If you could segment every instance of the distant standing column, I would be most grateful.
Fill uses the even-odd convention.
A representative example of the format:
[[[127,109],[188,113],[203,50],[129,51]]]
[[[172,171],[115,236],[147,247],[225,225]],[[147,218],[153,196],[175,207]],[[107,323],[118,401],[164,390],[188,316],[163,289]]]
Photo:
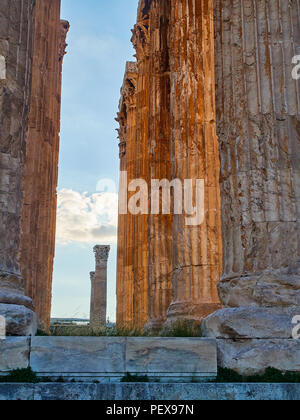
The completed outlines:
[[[107,302],[107,263],[109,255],[110,250],[110,246],[101,246],[99,245],[94,247],[94,251],[96,260],[96,271],[91,273],[91,305],[90,322],[90,326],[94,329],[101,328],[106,326]]]

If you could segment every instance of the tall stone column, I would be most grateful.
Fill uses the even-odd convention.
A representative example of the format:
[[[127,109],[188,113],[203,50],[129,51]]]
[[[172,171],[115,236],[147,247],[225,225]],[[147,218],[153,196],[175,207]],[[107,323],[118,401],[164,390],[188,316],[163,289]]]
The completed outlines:
[[[192,179],[195,199],[196,179],[204,180],[204,221],[194,226],[189,226],[184,215],[173,215],[173,264],[172,283],[173,299],[168,311],[168,323],[176,321],[198,321],[220,307],[216,285],[220,280],[222,255],[220,207],[218,148],[216,133],[214,88],[214,43],[213,20],[213,0],[171,0],[171,13],[169,29],[171,96],[171,149],[172,179],[178,178],[183,182],[187,179]]]
[[[6,77],[0,79],[0,315],[6,318],[6,332],[10,335],[25,335],[34,334],[36,330],[36,317],[31,299],[24,295],[24,281],[20,271],[19,251],[21,234],[22,185],[28,128],[28,123],[32,67],[34,24],[34,0],[25,0],[16,2],[6,1],[0,3],[0,14],[1,18],[0,33],[0,55],[4,56]]]
[[[133,288],[134,281],[133,272],[133,262],[135,250],[135,245],[133,228],[134,224],[134,216],[129,212],[126,214],[119,214],[118,229],[118,246],[117,269],[117,323],[118,327],[133,328],[133,297],[134,299]],[[117,120],[120,125],[119,133],[120,145],[120,171],[127,171],[127,185],[124,186],[127,188],[130,181],[134,179],[134,171],[136,147],[136,99],[137,65],[133,61],[126,64],[126,70],[123,85],[121,91],[121,98]]]
[[[166,180],[171,181],[171,152],[170,139],[171,135],[170,124],[170,76],[169,53],[169,43],[170,1],[153,0],[149,11],[150,25],[149,31],[150,35],[149,62],[149,110],[148,114],[149,122],[148,144],[150,180]],[[172,250],[173,246],[172,229],[172,217],[173,209],[170,208],[170,214],[162,214],[162,207],[160,202],[159,214],[150,214],[148,218],[148,233],[149,255],[148,259],[149,287],[148,321],[145,328],[154,331],[160,329],[166,320],[166,314],[171,301]],[[151,185],[149,183],[149,193]]]
[[[91,328],[96,329],[106,327],[107,321],[107,264],[110,250],[110,246],[101,246],[99,245],[94,247],[94,250],[96,262],[96,271],[91,274],[91,303],[90,324]]]
[[[233,2],[233,6],[227,2],[216,1],[216,38],[217,110],[221,160],[221,185],[223,216],[224,269],[219,289],[223,305],[233,307],[250,305],[269,306],[279,306],[300,305],[300,136],[299,132],[300,116],[300,83],[292,78],[292,59],[300,50],[299,1],[278,2],[243,0]]]
[[[204,327],[206,334],[224,338],[224,348],[219,344],[220,364],[248,373],[254,368],[261,369],[271,366],[284,370],[295,370],[299,360],[299,350],[296,340],[269,340],[275,338],[292,339],[292,318],[300,312],[300,91],[299,81],[292,78],[293,59],[300,51],[299,1],[236,0],[232,1],[215,0],[217,118],[221,164],[222,227],[223,232],[224,264],[223,273],[219,288],[220,298],[225,309],[214,314],[205,320]],[[236,338],[251,339],[239,342]]]
[[[137,107],[136,118],[136,143],[134,173],[134,179],[142,179],[146,181],[149,186],[150,179],[148,139],[149,127],[149,50],[150,37],[149,30],[150,26],[149,3],[147,0],[140,0],[138,11],[138,19],[133,31],[132,43],[136,51],[137,64],[138,72],[136,94]],[[134,280],[133,289],[133,312],[134,326],[137,328],[143,328],[148,319],[148,310],[149,294],[148,281],[149,253],[148,230],[148,214],[138,214],[133,217],[134,246],[133,263],[133,276]]]
[[[33,299],[41,328],[45,330],[49,329],[50,321],[52,290],[52,278],[55,242],[58,170],[59,145],[62,75],[62,67],[66,44],[66,37],[69,27],[68,22],[60,20],[61,0],[54,0],[47,2],[43,0],[36,0],[35,13],[34,49],[28,138],[27,143],[23,189],[24,201],[22,211],[21,264],[21,271],[26,283],[26,293]]]

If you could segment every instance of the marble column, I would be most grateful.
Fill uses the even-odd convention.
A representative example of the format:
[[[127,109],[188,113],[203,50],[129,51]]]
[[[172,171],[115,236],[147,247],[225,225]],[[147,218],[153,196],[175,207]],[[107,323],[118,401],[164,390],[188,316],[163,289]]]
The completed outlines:
[[[220,147],[221,167],[222,222],[224,257],[224,266],[219,292],[224,309],[205,320],[205,328],[222,337],[275,338],[292,338],[292,316],[299,314],[300,306],[300,83],[293,76],[294,71],[293,57],[300,54],[300,4],[298,0],[292,1],[243,0],[225,1],[216,0],[215,5],[216,71],[217,122]]]
[[[213,20],[213,0],[171,0],[171,10],[169,36],[171,93],[170,105],[171,113],[171,151],[172,179],[178,178],[183,182],[187,179],[193,180],[194,198],[196,189],[196,179],[204,180],[204,220],[191,227],[187,222],[185,215],[173,215],[173,247],[172,302],[168,310],[168,323],[179,321],[190,321],[197,322],[220,307],[217,288],[221,273],[222,259],[218,149],[216,133],[214,87],[214,43]]]
[[[94,247],[94,251],[96,263],[96,271],[91,274],[91,306],[90,321],[90,325],[92,329],[98,329],[106,327],[107,321],[107,264],[110,250],[110,246],[102,246],[98,245]]]
[[[152,0],[149,12],[150,25],[149,32],[150,37],[149,54],[149,96],[148,115],[149,121],[148,144],[150,180],[166,180],[171,181],[171,152],[170,139],[171,135],[170,118],[170,86],[169,41],[168,37],[170,18],[170,1]],[[148,320],[145,328],[153,331],[160,330],[166,319],[166,314],[171,301],[172,248],[174,243],[172,236],[172,217],[173,209],[170,208],[170,214],[162,214],[162,206],[160,202],[159,214],[150,214],[148,218],[148,245],[149,249],[148,264],[148,284],[149,289],[148,296],[149,300],[148,307]]]
[[[300,44],[299,1],[286,2],[242,0],[238,1],[217,1],[215,6],[216,36],[217,113],[221,160],[221,185],[223,216],[224,269],[219,289],[223,305],[231,307],[250,305],[269,306],[279,306],[300,305],[300,88],[299,81],[292,79],[293,57],[299,53]]]
[[[36,330],[36,317],[31,299],[25,296],[24,291],[25,285],[20,269],[20,260],[19,255],[21,232],[21,212],[23,199],[22,190],[22,185],[28,128],[28,124],[32,68],[34,27],[34,0],[25,0],[16,2],[6,1],[0,3],[0,14],[1,18],[0,33],[0,54],[4,57],[6,77],[0,79],[0,315],[6,319],[6,330],[8,335],[25,335],[34,334]]]
[[[149,30],[150,26],[149,3],[147,0],[140,0],[139,5],[137,23],[133,30],[132,42],[136,52],[138,75],[137,79],[136,96],[137,107],[136,116],[136,143],[134,173],[134,179],[144,179],[149,186],[150,180],[149,155],[148,141],[149,125],[149,59],[150,35]],[[137,328],[143,328],[148,319],[149,291],[148,284],[149,251],[148,230],[148,214],[144,214],[142,210],[142,214],[134,215],[133,222],[134,241],[133,264],[133,314],[134,326]],[[130,193],[129,198],[133,195]]]
[[[134,299],[133,288],[134,281],[133,272],[133,264],[135,249],[134,233],[133,229],[134,223],[134,217],[131,213],[123,214],[120,210],[118,224],[118,246],[117,269],[117,323],[118,327],[133,328],[133,297]],[[121,97],[118,116],[117,120],[120,124],[119,135],[120,145],[119,143],[120,153],[120,170],[127,172],[127,184],[123,186],[127,188],[130,181],[134,180],[134,170],[136,150],[136,94],[137,72],[137,64],[133,62],[127,62],[125,75],[121,91]]]
[[[62,68],[66,45],[66,36],[69,29],[68,22],[60,20],[61,0],[53,0],[49,3],[42,0],[36,0],[35,13],[34,49],[29,124],[29,129],[27,142],[23,188],[22,229],[20,252],[21,271],[26,283],[26,293],[33,299],[39,320],[40,329],[49,330],[52,294],[52,277],[55,246],[57,194],[58,170],[61,97],[62,79]]]

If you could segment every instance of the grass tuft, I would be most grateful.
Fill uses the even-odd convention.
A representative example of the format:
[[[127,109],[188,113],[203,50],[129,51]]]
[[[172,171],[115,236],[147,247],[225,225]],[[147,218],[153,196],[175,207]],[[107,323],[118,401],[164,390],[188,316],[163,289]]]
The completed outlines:
[[[193,322],[184,321],[180,321],[170,325],[169,327],[164,328],[164,329],[159,336],[164,337],[185,338],[183,337],[190,338],[194,337],[198,338],[201,337],[201,325],[199,322],[198,324]]]
[[[234,371],[229,369],[219,368],[218,371],[218,376],[215,382],[220,383],[300,383],[300,373],[288,372],[284,373],[276,369],[272,368],[267,368],[263,375],[243,376]]]
[[[121,380],[122,383],[149,383],[150,381],[148,377],[149,376],[143,376],[133,375],[129,373],[127,373]]]
[[[30,367],[26,369],[18,369],[11,371],[9,375],[1,377],[0,378],[0,383],[31,383],[35,384],[40,382],[40,380]]]

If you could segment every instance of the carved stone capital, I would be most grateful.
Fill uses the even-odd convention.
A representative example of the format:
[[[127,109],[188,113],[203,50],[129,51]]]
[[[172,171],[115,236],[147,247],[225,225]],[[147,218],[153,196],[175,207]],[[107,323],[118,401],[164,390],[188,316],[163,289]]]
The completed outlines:
[[[98,245],[93,248],[96,260],[96,266],[102,265],[103,263],[107,263],[109,255],[110,250],[110,246],[104,246]]]
[[[146,58],[150,56],[150,38],[149,19],[147,16],[146,18],[137,23],[132,31],[132,36],[131,41],[135,50],[136,50],[136,57],[138,61],[141,61]]]
[[[67,34],[70,28],[70,26],[69,22],[65,20],[61,20],[60,22],[61,26],[60,40],[59,47],[59,61],[62,61],[66,53],[66,48],[68,45],[66,42],[66,40]]]

